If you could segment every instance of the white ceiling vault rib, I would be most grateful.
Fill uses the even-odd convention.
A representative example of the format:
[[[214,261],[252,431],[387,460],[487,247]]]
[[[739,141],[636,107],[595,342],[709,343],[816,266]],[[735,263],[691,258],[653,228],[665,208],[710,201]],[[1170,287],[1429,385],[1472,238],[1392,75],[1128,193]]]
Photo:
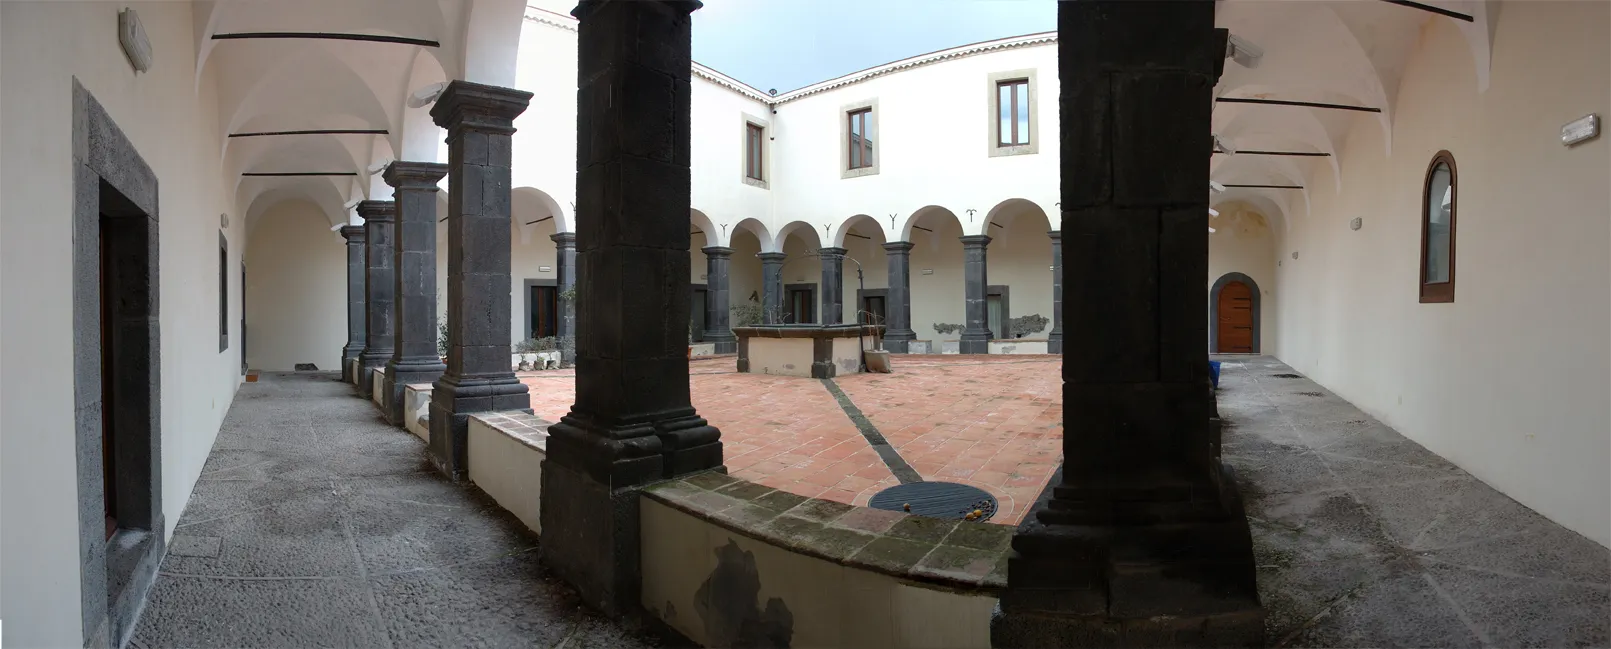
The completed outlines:
[[[462,77],[464,42],[476,41],[463,31],[474,4],[496,7],[508,0],[202,0],[194,3],[193,15],[197,57],[197,88],[205,72],[217,79],[222,169],[234,186],[237,208],[251,223],[276,201],[303,199],[318,205],[335,226],[351,219],[343,203],[353,199],[390,197],[390,187],[366,170],[375,163],[395,158],[409,139],[440,140],[439,128],[406,106],[411,81],[427,76],[433,82]],[[346,176],[252,176],[295,172],[335,172]],[[435,161],[438,147],[434,141],[422,147],[422,160]],[[251,137],[227,136],[263,132],[276,134]]]

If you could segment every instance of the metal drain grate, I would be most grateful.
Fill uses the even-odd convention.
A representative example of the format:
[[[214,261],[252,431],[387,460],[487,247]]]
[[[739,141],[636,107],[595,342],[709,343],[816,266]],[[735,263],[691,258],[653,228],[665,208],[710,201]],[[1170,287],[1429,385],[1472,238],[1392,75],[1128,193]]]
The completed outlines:
[[[888,488],[876,494],[870,499],[868,506],[873,508],[939,518],[972,520],[981,522],[989,519],[997,512],[998,504],[994,496],[979,488],[964,484],[944,482],[915,482]],[[980,512],[976,517],[968,518],[975,511]]]

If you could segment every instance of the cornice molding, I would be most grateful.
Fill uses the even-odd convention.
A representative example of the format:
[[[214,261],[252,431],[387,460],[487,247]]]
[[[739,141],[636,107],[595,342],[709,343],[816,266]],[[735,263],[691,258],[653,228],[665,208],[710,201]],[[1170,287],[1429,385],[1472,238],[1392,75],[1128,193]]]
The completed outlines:
[[[773,96],[745,83],[695,61],[691,67],[693,75],[771,107],[891,73],[941,62],[995,51],[1057,43],[1057,31],[1017,36],[971,44],[907,58],[877,66]],[[580,30],[576,19],[528,5],[524,20],[576,33]]]

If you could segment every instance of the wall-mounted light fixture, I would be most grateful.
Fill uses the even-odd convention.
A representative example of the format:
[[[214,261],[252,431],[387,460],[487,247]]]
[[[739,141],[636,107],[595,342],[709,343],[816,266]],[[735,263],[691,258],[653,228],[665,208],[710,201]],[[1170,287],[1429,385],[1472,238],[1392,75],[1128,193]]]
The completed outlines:
[[[921,272],[922,275],[933,275],[934,271],[933,269],[922,269]]]
[[[1594,138],[1598,136],[1600,131],[1600,122],[1598,114],[1590,114],[1571,122],[1561,128],[1561,138],[1562,144],[1569,147]]]
[[[134,69],[138,72],[147,72],[151,67],[153,60],[153,54],[150,43],[142,24],[136,12],[130,8],[126,8],[119,12],[119,38],[121,46]]]

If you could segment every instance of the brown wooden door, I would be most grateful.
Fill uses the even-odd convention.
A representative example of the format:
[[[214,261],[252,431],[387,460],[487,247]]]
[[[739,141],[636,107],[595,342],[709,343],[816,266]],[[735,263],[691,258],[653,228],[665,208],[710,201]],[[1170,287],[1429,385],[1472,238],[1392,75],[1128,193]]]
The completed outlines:
[[[1253,341],[1254,324],[1251,289],[1245,284],[1238,281],[1232,281],[1222,287],[1218,300],[1218,332],[1217,351],[1221,353],[1251,353],[1255,352]]]

